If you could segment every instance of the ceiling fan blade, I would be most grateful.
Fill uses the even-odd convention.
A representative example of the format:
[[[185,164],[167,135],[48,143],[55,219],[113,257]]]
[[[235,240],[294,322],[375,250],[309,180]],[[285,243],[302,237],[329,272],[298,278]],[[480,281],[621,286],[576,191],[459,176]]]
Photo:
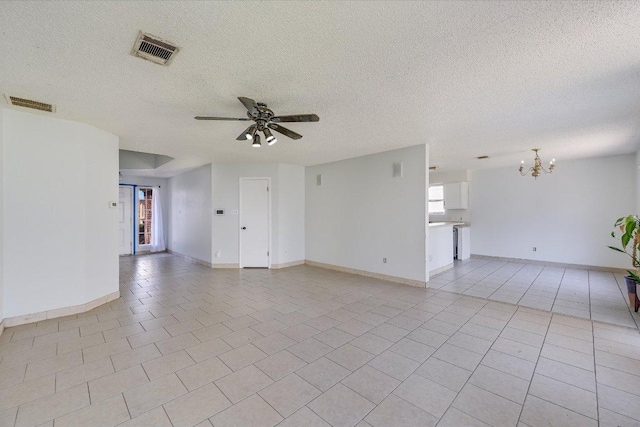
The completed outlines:
[[[238,97],[238,99],[245,107],[251,115],[253,115],[257,114],[257,108],[255,100],[249,98],[243,97]]]
[[[299,134],[288,129],[273,123],[269,123],[267,126],[271,129],[284,135],[295,140],[302,138],[302,135]]]
[[[319,117],[315,114],[302,114],[300,115],[276,116],[271,118],[271,121],[278,123],[281,122],[319,122]]]
[[[226,121],[248,121],[252,119],[248,118],[237,118],[217,117],[199,116],[195,116],[197,117],[193,117],[197,120],[205,120]]]

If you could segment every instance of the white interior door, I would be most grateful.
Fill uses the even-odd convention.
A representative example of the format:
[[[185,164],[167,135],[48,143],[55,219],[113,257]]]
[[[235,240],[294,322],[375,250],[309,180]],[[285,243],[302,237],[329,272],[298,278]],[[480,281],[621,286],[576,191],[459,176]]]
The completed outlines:
[[[127,255],[132,254],[132,187],[119,187],[119,202],[118,206],[119,222],[118,230],[119,236],[119,255]]]
[[[269,184],[269,178],[240,178],[240,214],[239,218],[240,232],[240,267],[269,267],[270,219]]]

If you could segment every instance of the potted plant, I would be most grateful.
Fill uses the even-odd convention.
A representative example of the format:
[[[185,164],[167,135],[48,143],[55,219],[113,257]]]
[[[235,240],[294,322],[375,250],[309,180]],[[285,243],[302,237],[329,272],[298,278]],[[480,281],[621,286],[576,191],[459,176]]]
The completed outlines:
[[[637,295],[637,290],[636,286],[640,283],[640,216],[630,215],[619,219],[615,222],[614,229],[610,235],[615,238],[620,238],[621,247],[607,246],[611,249],[628,255],[632,260],[632,265],[635,271],[629,270],[627,271],[629,275],[625,277],[629,297],[630,305],[634,307],[636,313],[640,307],[640,300]]]

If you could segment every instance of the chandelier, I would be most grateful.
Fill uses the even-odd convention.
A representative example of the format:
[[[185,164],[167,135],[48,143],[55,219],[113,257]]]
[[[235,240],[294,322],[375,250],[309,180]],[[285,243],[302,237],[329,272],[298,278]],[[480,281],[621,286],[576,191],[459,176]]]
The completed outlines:
[[[535,180],[536,178],[541,175],[541,172],[548,174],[552,173],[555,167],[555,158],[550,161],[549,169],[548,170],[543,167],[541,160],[538,154],[539,148],[535,148],[531,150],[535,152],[534,165],[525,171],[524,168],[524,160],[522,160],[519,169],[519,171],[522,176],[526,176],[530,171]]]

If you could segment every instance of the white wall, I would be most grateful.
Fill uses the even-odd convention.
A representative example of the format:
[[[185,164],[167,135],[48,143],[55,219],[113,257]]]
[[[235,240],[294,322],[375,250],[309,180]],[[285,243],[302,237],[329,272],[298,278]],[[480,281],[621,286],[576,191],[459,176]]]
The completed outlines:
[[[306,259],[313,261],[420,281],[428,281],[428,264],[426,258],[428,251],[426,196],[429,182],[428,169],[428,145],[412,147],[310,167],[306,168],[306,204],[305,213]],[[392,166],[394,162],[403,162],[404,178],[392,178]],[[317,174],[322,174],[322,186],[315,185]],[[387,258],[387,264],[382,263],[383,257]]]
[[[278,212],[278,164],[273,163],[269,164],[212,164],[211,182],[213,203],[213,209],[225,209],[225,215],[220,216],[212,215],[212,242],[213,264],[239,265],[239,214],[231,214],[231,210],[239,210],[239,177],[271,177],[270,197],[271,197],[272,248],[273,255],[271,259],[272,264],[278,264],[278,238],[279,233]],[[219,250],[219,256],[215,255]]]
[[[636,153],[635,167],[636,173],[636,209],[635,213],[636,215],[640,215],[640,148]]]
[[[109,209],[109,201],[118,201],[118,137],[84,124],[19,111],[4,109],[3,127],[4,271],[4,316],[11,317],[82,304],[117,291],[118,284],[117,209]]]
[[[0,322],[2,322],[4,318],[4,231],[4,198],[0,193]],[[3,141],[4,129],[3,125],[4,109],[0,108],[0,191],[4,192],[3,180],[4,174],[4,159],[3,148],[4,146]]]
[[[278,262],[281,264],[305,260],[305,168],[303,167],[283,164],[279,164],[278,189],[278,219],[279,223]]]
[[[167,223],[169,223],[167,245],[170,250],[207,262],[211,262],[212,255],[211,250],[211,217],[212,213],[211,184],[211,165],[207,165],[168,179],[168,185],[169,192],[168,203],[169,214]]]
[[[128,175],[123,175],[123,176],[119,183],[122,184],[132,184],[142,186],[160,187],[161,205],[162,203],[163,226],[165,241],[166,243],[168,241],[169,231],[169,198],[168,179],[162,178],[147,177]],[[138,222],[134,221],[136,228],[138,227]]]
[[[305,196],[304,181],[305,167],[280,164],[214,164],[193,171],[185,173],[169,179],[169,247],[174,251],[212,263],[228,267],[239,266],[239,215],[231,212],[239,209],[239,178],[244,177],[271,177],[270,198],[271,196],[272,250],[271,263],[274,265],[304,260],[304,200]],[[215,209],[224,209],[225,215],[214,215]]]
[[[235,265],[239,264],[239,215],[230,212],[239,209],[239,178],[244,177],[271,177],[270,195],[271,199],[271,261],[272,265],[304,260],[304,168],[300,166],[277,164],[213,164],[211,182],[212,189],[213,209],[225,209],[225,215],[212,217],[212,251],[214,264]]]
[[[523,177],[518,174],[517,167],[474,171],[470,194],[473,213],[471,250],[473,254],[608,267],[627,268],[627,258],[607,248],[612,242],[610,233],[617,218],[632,213],[636,207],[636,164],[634,154],[570,161],[559,161],[553,174],[541,176],[536,180],[530,176]]]
[[[429,179],[430,185],[437,184],[464,182],[470,182],[472,178],[471,170],[463,169],[465,170],[445,171],[429,171]],[[430,214],[430,221],[458,221],[471,222],[471,205],[469,209],[445,209],[445,213],[442,215],[438,215]]]

